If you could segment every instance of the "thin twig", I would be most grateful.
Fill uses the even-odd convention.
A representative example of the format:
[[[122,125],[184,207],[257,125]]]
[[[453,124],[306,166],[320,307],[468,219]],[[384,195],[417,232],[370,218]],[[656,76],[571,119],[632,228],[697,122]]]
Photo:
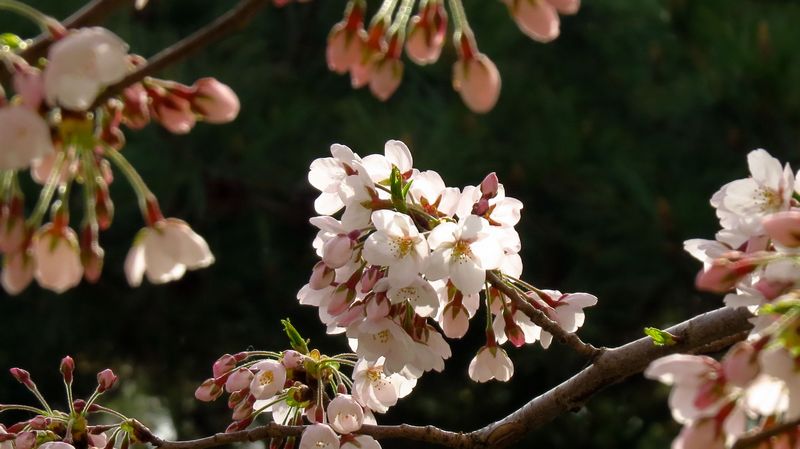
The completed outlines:
[[[358,433],[372,436],[378,439],[399,438],[435,444],[460,449],[472,449],[503,448],[518,441],[529,432],[549,422],[565,412],[579,409],[592,397],[606,387],[642,372],[649,363],[662,356],[680,352],[700,352],[706,350],[721,350],[723,344],[728,345],[745,338],[751,326],[748,320],[752,315],[745,309],[722,308],[697,316],[672,327],[666,330],[680,338],[677,344],[669,346],[655,346],[650,337],[645,337],[618,347],[604,350],[596,357],[591,365],[556,387],[535,398],[506,417],[475,431],[467,433],[448,431],[432,426],[416,426],[404,424],[395,426],[365,425]],[[149,430],[137,423],[137,438],[161,449],[206,449],[236,442],[254,441],[274,437],[296,436],[302,433],[304,426],[284,426],[273,423],[247,430],[218,434],[196,440],[180,441],[166,441],[155,436]],[[737,449],[748,446],[733,446]]]
[[[764,442],[775,436],[793,431],[797,431],[798,426],[800,426],[800,418],[783,423],[779,424],[766,430],[746,434],[737,440],[731,449],[745,449],[757,446],[760,443]]]
[[[555,339],[568,346],[578,353],[592,359],[602,353],[604,349],[599,349],[590,344],[584,342],[574,333],[567,332],[554,321],[549,318],[546,314],[532,306],[519,292],[506,282],[496,273],[491,271],[487,271],[487,279],[491,285],[510,298],[518,309],[530,318],[532,322],[546,331],[553,335]]]
[[[227,12],[196,32],[158,53],[119,82],[107,87],[105,91],[98,96],[91,109],[101,106],[107,100],[119,94],[127,87],[185,58],[191,54],[218,40],[231,32],[244,27],[260,9],[267,5],[267,0],[243,0]]]

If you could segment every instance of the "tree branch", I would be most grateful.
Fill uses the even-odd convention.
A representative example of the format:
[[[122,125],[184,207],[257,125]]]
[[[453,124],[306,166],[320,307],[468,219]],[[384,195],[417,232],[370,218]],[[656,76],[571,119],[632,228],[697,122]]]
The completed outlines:
[[[448,431],[432,426],[416,426],[404,424],[391,426],[379,425],[365,425],[358,433],[372,436],[378,439],[399,438],[435,444],[459,449],[492,448],[506,447],[520,440],[525,434],[551,421],[565,412],[579,409],[592,397],[604,388],[641,372],[655,359],[674,353],[687,352],[717,351],[745,338],[751,326],[748,320],[752,315],[745,309],[721,308],[690,319],[666,330],[680,338],[674,346],[655,346],[650,337],[644,337],[619,347],[598,351],[596,357],[591,365],[554,388],[537,397],[506,417],[473,432],[465,433]],[[137,438],[161,449],[205,449],[237,442],[254,441],[275,437],[296,436],[302,433],[304,426],[284,426],[273,423],[247,430],[229,433],[221,433],[201,439],[184,441],[166,441],[155,436],[145,427],[137,423]],[[765,438],[780,433],[775,427]],[[736,449],[748,447],[737,443]]]
[[[800,424],[800,418],[779,424],[766,430],[754,432],[755,433],[746,434],[737,440],[731,448],[732,449],[745,449],[758,446],[759,444],[768,440],[772,437],[793,431],[794,429],[795,432]]]
[[[119,82],[107,87],[105,91],[99,95],[90,110],[100,106],[107,100],[119,94],[127,87],[185,58],[200,49],[210,44],[231,32],[246,26],[255,14],[267,4],[267,0],[241,0],[236,6],[204,27],[187,37],[158,53]]]
[[[574,333],[567,332],[554,321],[549,318],[546,314],[532,306],[520,293],[506,282],[496,273],[492,271],[487,271],[487,280],[496,288],[511,299],[519,310],[529,317],[534,324],[553,335],[555,339],[568,346],[578,353],[591,359],[602,353],[604,349],[599,349],[590,344],[584,342]]]

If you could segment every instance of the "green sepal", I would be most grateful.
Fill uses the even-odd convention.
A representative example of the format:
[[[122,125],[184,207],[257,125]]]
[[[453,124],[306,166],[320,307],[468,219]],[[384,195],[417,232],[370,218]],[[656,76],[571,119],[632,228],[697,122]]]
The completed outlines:
[[[671,346],[676,344],[678,339],[680,338],[666,331],[657,328],[651,327],[644,328],[644,333],[652,339],[655,346]]]
[[[304,355],[308,354],[309,350],[308,347],[308,343],[310,340],[303,339],[295,327],[291,324],[288,318],[280,321],[284,327],[284,331],[289,339],[291,347],[296,351]]]

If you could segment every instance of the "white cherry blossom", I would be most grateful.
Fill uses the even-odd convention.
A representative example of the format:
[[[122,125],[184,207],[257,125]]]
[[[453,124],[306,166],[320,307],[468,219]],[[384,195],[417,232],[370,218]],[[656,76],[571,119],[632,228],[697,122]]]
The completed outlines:
[[[322,192],[315,201],[315,209],[319,214],[330,215],[339,211],[345,205],[340,194],[341,187],[347,177],[355,173],[356,168],[352,165],[362,159],[345,145],[333,144],[330,149],[332,157],[315,159],[312,163],[308,175],[308,180],[313,186]]]
[[[513,364],[505,351],[500,346],[483,346],[469,364],[468,372],[471,379],[477,382],[483,383],[492,379],[496,379],[503,382],[507,381],[513,376],[514,370]]]
[[[408,148],[403,142],[396,140],[390,140],[385,143],[384,151],[384,155],[372,154],[364,157],[361,163],[374,183],[384,183],[390,178],[391,170],[393,166],[397,167],[402,175],[410,175],[413,167],[413,158]]]
[[[323,424],[313,424],[306,427],[302,434],[298,448],[301,449],[340,449],[340,443],[338,435],[328,426]]]
[[[422,270],[429,252],[428,244],[424,237],[420,234],[411,218],[407,215],[387,210],[379,210],[372,213],[371,220],[376,229],[364,242],[363,257],[370,264],[388,266],[388,280],[393,287],[404,287],[410,285]]]
[[[264,360],[254,365],[253,368],[256,372],[255,376],[251,379],[250,388],[251,393],[257,400],[270,399],[283,389],[286,379],[286,369],[280,362],[273,360]]]
[[[381,449],[379,442],[372,437],[367,435],[358,435],[353,438],[352,442],[349,440],[341,445],[341,449]]]
[[[125,271],[127,279],[130,285],[135,287],[140,285],[144,274],[152,284],[160,284],[180,279],[186,271],[207,267],[214,262],[214,257],[211,253],[205,240],[191,229],[188,224],[180,220],[170,218],[156,222],[153,226],[142,229],[137,235],[125,261]]]
[[[33,111],[23,106],[7,106],[0,108],[0,142],[4,143],[0,154],[0,170],[17,170],[29,167],[32,161],[55,153],[49,127],[43,118]]]
[[[428,237],[428,243],[433,252],[429,257],[426,274],[429,279],[436,280],[449,277],[455,286],[465,294],[472,294],[477,293],[483,288],[486,277],[485,271],[498,268],[502,260],[504,253],[494,237],[486,220],[480,217],[470,215],[456,223],[448,222],[443,222],[433,229]]]
[[[356,431],[360,429],[363,423],[364,417],[364,412],[361,405],[349,395],[339,394],[328,404],[327,412],[327,416],[331,427],[337,432],[341,434],[348,434]]]
[[[83,268],[80,258],[80,253],[77,235],[71,228],[56,229],[52,224],[45,226],[35,234],[32,246],[32,253],[35,259],[34,277],[41,286],[57,293],[61,293],[79,284],[83,275]]]
[[[361,358],[353,368],[353,396],[366,407],[378,413],[386,413],[390,407],[396,404],[398,399],[407,396],[416,384],[416,379],[407,377],[399,373],[389,374],[384,373],[384,357],[379,357],[377,361],[371,362]]]

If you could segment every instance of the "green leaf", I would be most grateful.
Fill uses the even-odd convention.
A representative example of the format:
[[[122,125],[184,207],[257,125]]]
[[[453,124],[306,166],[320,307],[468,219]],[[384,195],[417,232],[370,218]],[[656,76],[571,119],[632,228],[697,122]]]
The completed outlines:
[[[678,337],[666,331],[657,328],[651,327],[644,328],[644,333],[652,339],[655,346],[671,346],[677,343]]]
[[[402,175],[396,166],[392,166],[392,169],[390,177],[390,185],[391,199],[394,206],[400,213],[407,213],[407,206],[406,206]],[[406,189],[405,193],[407,193]]]
[[[303,339],[295,327],[291,324],[289,319],[280,320],[284,327],[284,330],[290,341],[290,343],[293,349],[305,355],[309,353],[308,344],[309,340]]]

